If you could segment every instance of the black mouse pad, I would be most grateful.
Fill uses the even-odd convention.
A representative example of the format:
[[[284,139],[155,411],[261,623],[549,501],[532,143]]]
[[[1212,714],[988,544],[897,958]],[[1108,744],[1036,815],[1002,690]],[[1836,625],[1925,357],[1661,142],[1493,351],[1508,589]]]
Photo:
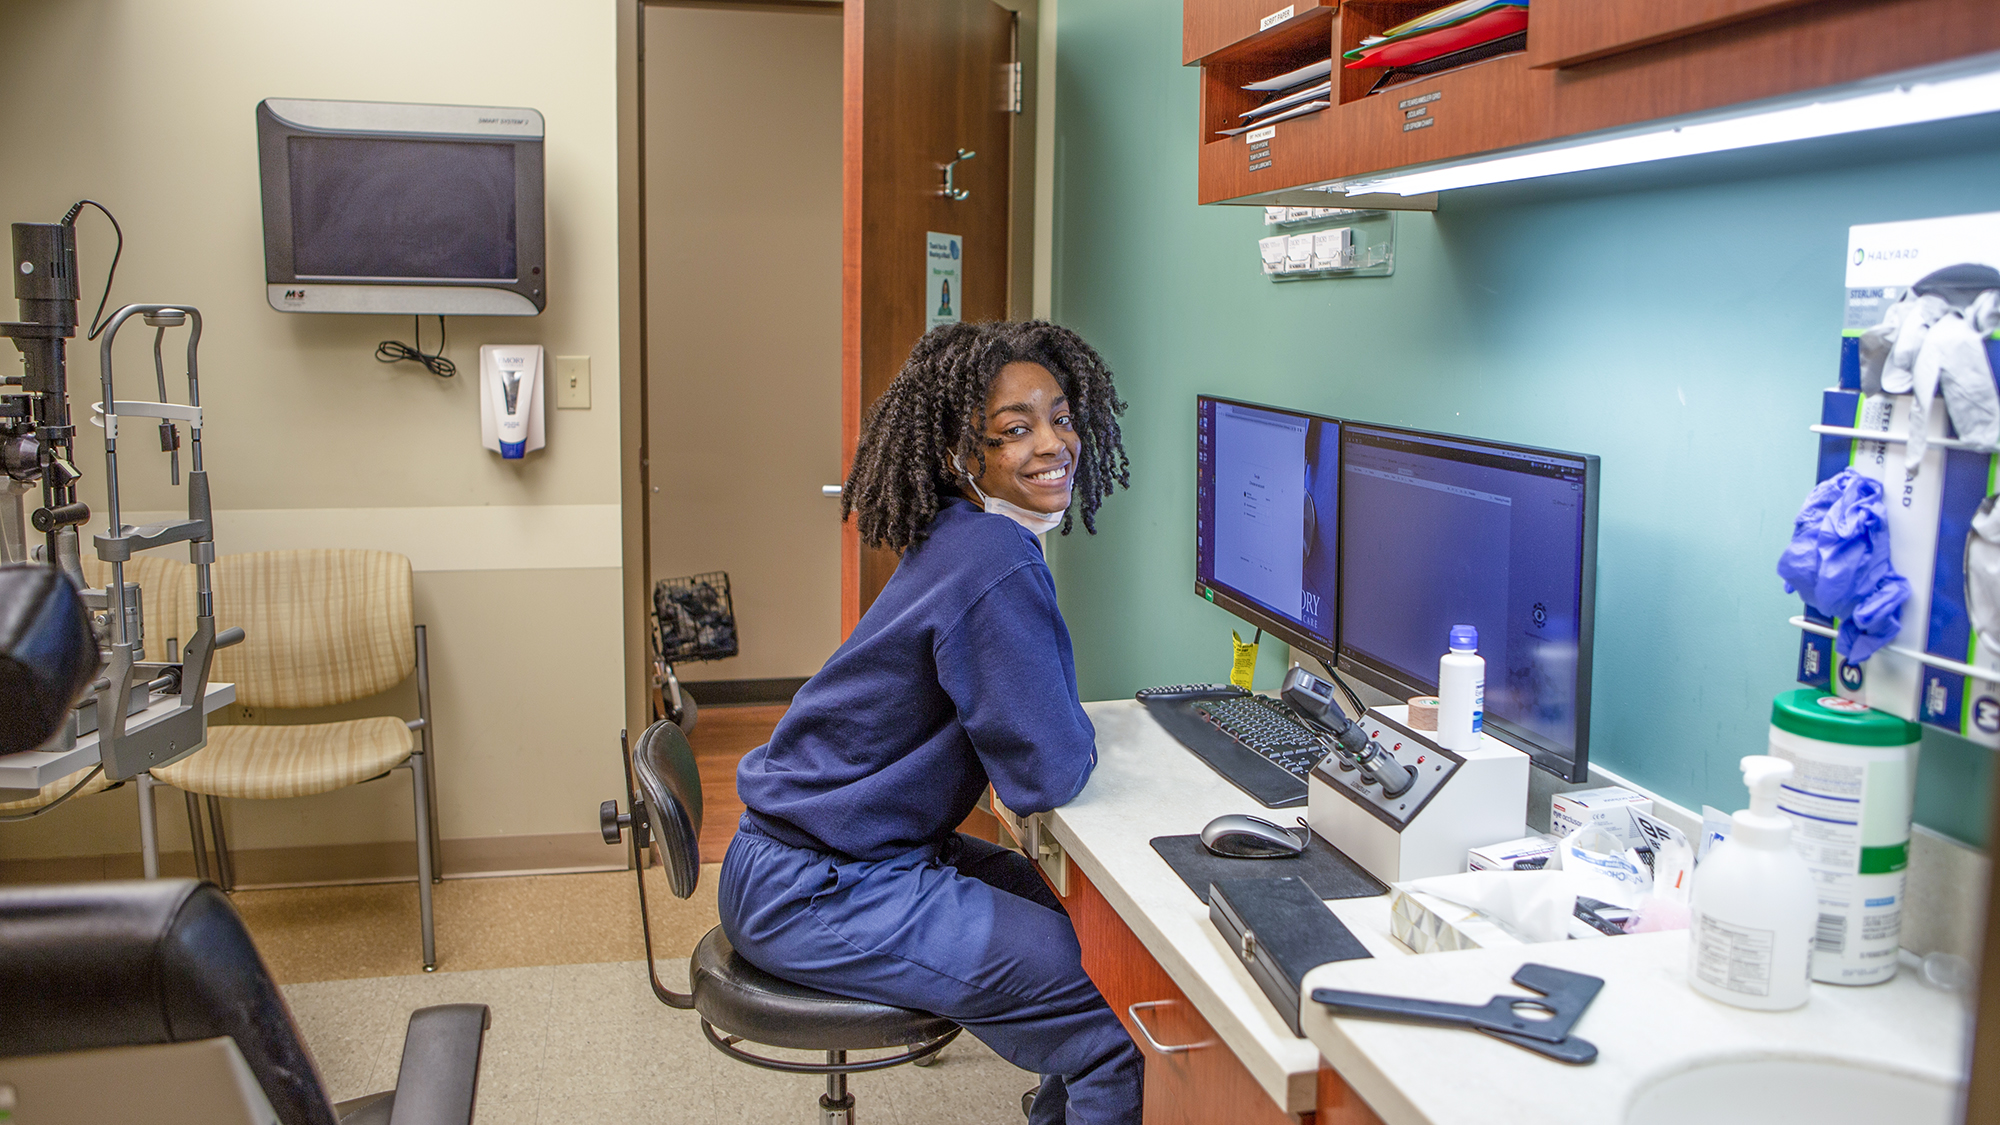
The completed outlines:
[[[1216,880],[1298,877],[1324,900],[1370,897],[1387,893],[1388,888],[1333,846],[1314,834],[1304,852],[1294,857],[1251,859],[1220,857],[1208,851],[1197,835],[1165,836],[1150,839],[1151,846],[1202,901],[1207,904],[1209,885]]]

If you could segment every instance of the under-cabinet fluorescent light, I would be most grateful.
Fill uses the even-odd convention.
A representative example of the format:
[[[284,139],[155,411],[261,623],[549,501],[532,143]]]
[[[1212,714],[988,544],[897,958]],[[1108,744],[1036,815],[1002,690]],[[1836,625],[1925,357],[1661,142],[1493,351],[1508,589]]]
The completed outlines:
[[[1953,65],[1949,74],[1936,69],[1897,79],[1878,79],[1861,88],[1817,92],[1811,101],[1759,106],[1683,119],[1672,125],[1659,123],[1617,135],[1565,142],[1416,169],[1398,174],[1330,183],[1319,190],[1356,195],[1379,193],[1405,196],[1590,170],[2000,112],[2000,55],[1985,55]]]

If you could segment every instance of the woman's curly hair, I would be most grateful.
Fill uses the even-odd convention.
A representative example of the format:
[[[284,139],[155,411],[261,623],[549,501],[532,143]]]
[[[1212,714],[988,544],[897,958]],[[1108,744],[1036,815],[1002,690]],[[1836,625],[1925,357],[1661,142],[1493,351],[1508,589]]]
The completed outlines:
[[[944,497],[957,492],[958,479],[950,470],[951,457],[958,455],[975,478],[985,471],[986,402],[993,379],[1010,362],[1036,363],[1051,373],[1067,397],[1081,447],[1073,478],[1072,503],[1060,529],[1067,535],[1079,511],[1086,531],[1095,532],[1094,514],[1113,486],[1129,487],[1129,466],[1117,417],[1127,406],[1116,394],[1111,371],[1098,354],[1073,331],[1044,321],[949,324],[928,332],[913,349],[902,370],[869,411],[842,495],[842,519],[854,514],[862,541],[901,552],[924,540]]]

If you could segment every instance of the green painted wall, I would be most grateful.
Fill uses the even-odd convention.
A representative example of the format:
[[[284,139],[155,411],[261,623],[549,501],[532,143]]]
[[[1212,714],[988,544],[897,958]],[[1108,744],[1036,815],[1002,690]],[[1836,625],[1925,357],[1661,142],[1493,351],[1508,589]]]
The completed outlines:
[[[1097,538],[1064,540],[1052,551],[1086,698],[1120,696],[1146,684],[1224,678],[1235,619],[1192,595],[1193,396],[1205,391],[1345,416],[1600,454],[1603,463],[1592,759],[1687,805],[1743,806],[1738,758],[1764,750],[1770,697],[1792,684],[1798,634],[1784,623],[1797,607],[1772,571],[1799,503],[1812,484],[1818,390],[1835,382],[1848,225],[2000,209],[2000,123],[1989,119],[1448,194],[1437,213],[1401,215],[1394,277],[1271,284],[1256,266],[1261,210],[1195,205],[1196,71],[1179,66],[1180,10],[1160,0],[1064,0],[1059,9],[1054,314],[1098,346],[1118,373],[1135,483],[1101,512]],[[1959,740],[1935,734],[1925,744],[1917,819],[1963,839],[1983,841],[1989,755]],[[1283,650],[1268,644],[1258,682],[1276,682]]]

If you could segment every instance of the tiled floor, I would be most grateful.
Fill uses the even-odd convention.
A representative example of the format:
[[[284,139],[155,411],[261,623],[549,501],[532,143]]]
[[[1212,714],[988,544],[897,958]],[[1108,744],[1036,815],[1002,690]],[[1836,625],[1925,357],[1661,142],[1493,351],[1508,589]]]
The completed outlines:
[[[413,884],[240,892],[233,897],[286,996],[335,1100],[394,1087],[407,1014],[424,1005],[462,1001],[488,1004],[494,1014],[484,1047],[477,1118],[480,1125],[612,1120],[708,1123],[811,1121],[825,1080],[756,1069],[723,1056],[705,1041],[694,1014],[661,1006],[647,987],[632,875],[617,873],[448,881],[437,888],[439,973],[420,973]],[[902,1067],[852,1078],[858,1119],[873,1125],[1017,1125],[1020,1095],[1036,1081],[969,1036],[961,1036],[932,1068]],[[685,955],[715,921],[715,865],[705,867],[694,898],[673,900],[657,870],[647,876],[656,954],[667,986],[685,988]]]

